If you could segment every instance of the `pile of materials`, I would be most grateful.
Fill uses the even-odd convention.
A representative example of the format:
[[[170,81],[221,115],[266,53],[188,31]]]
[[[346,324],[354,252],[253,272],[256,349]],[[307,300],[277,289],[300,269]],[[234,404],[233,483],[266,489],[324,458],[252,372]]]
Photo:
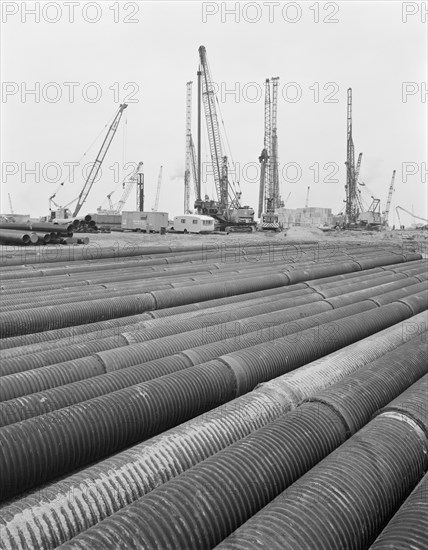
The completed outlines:
[[[423,505],[428,470],[427,364],[427,261],[394,245],[335,243],[334,248],[311,243],[279,243],[268,240],[215,246],[100,248],[96,259],[85,259],[85,253],[44,261],[39,257],[21,264],[18,257],[1,258],[0,482],[1,505],[0,540],[7,549],[151,549],[263,549],[424,548],[427,520]]]

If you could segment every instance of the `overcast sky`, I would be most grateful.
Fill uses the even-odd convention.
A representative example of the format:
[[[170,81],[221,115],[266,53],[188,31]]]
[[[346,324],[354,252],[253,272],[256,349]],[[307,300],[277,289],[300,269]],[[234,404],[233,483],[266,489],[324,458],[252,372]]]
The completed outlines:
[[[93,212],[100,205],[107,206],[106,195],[116,188],[112,198],[119,201],[125,163],[144,162],[147,211],[153,207],[160,164],[164,169],[159,208],[172,216],[183,213],[186,81],[193,80],[193,133],[196,141],[196,78],[199,45],[205,45],[213,79],[218,84],[220,105],[233,159],[237,165],[236,176],[243,192],[242,202],[258,209],[258,160],[263,144],[263,122],[264,82],[267,77],[279,76],[278,131],[281,193],[290,208],[303,207],[308,185],[310,189],[309,206],[330,207],[335,214],[343,208],[346,152],[346,99],[348,86],[353,90],[353,133],[356,157],[363,151],[361,178],[367,189],[363,197],[377,196],[384,208],[393,169],[397,170],[394,203],[427,217],[426,134],[427,24],[418,2],[244,2],[103,2],[2,2],[2,211],[9,211],[7,195],[11,195],[14,211],[38,216],[48,214],[48,199],[98,137],[74,172],[74,181],[67,181],[55,198],[63,206],[77,197],[84,183],[83,165],[92,162],[120,102],[125,101],[129,104],[103,165],[101,177],[93,187],[82,213]],[[202,154],[204,166],[210,163],[205,127]],[[207,175],[201,191],[214,195],[213,183]],[[135,210],[134,189],[124,210]]]

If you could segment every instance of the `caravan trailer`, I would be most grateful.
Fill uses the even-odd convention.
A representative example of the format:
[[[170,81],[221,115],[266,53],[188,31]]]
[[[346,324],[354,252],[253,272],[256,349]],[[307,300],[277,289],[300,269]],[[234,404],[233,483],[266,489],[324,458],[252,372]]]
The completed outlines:
[[[172,230],[177,232],[192,233],[210,233],[214,231],[214,218],[204,215],[193,214],[191,215],[187,215],[175,216],[173,225]]]

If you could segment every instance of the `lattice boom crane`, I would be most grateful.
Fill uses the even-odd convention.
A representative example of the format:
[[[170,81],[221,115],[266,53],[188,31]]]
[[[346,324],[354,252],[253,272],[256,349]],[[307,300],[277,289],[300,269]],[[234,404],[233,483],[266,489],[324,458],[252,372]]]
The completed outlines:
[[[77,216],[86,200],[95,180],[104,159],[113,139],[115,134],[124,110],[127,106],[127,104],[120,104],[119,110],[110,126],[106,136],[102,144],[95,161],[92,166],[82,190],[77,200],[77,204],[73,213],[73,217]]]

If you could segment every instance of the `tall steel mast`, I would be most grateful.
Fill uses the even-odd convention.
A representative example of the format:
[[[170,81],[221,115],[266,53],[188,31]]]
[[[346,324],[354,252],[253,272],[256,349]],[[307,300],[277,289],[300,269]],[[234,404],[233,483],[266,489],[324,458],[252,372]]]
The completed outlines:
[[[191,142],[192,138],[191,133],[191,124],[192,102],[192,81],[188,81],[186,85],[187,86],[186,101],[186,139],[185,162],[184,189],[184,214],[188,214],[191,212],[190,207],[190,190],[191,168],[191,157],[192,153],[191,148]]]

